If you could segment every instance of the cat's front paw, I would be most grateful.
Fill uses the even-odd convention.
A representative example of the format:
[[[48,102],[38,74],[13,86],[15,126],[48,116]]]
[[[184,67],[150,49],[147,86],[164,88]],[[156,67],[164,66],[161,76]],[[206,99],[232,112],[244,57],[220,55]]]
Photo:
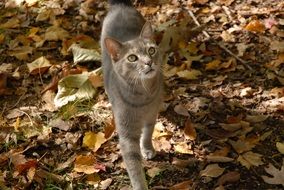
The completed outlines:
[[[144,159],[148,160],[154,158],[156,154],[156,152],[154,148],[148,148],[150,149],[142,148],[141,147],[141,152]]]

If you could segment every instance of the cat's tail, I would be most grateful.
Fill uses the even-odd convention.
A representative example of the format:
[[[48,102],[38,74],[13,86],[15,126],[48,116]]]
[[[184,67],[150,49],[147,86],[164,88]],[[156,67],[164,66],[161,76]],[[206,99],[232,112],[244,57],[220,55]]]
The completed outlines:
[[[122,4],[128,6],[132,6],[132,4],[131,0],[108,0],[109,4],[111,5],[115,5]]]

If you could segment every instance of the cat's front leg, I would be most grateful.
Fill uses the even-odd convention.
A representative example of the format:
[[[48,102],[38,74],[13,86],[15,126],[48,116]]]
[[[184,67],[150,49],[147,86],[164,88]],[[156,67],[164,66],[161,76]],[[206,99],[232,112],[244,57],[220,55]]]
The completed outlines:
[[[154,158],[154,157],[156,154],[156,152],[153,146],[152,141],[152,136],[154,128],[156,118],[151,122],[147,122],[144,126],[142,130],[142,136],[141,134],[140,144],[142,156],[147,160]]]
[[[148,190],[144,170],[142,166],[142,159],[140,150],[139,141],[141,133],[141,127],[135,126],[131,126],[127,123],[128,124],[124,123],[122,127],[121,122],[118,127],[119,139],[120,147],[122,155],[128,174],[130,178],[133,189],[134,190]]]

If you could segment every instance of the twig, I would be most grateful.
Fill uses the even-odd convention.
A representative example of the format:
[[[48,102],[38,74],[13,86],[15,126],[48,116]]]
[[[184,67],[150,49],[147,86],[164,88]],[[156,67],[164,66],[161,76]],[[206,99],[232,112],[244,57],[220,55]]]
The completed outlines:
[[[212,38],[211,37],[205,30],[203,30],[203,34],[204,34],[206,38],[210,39],[216,44],[224,50],[229,54],[235,58],[239,61],[246,67],[250,70],[252,71],[253,69],[247,64],[248,63],[236,55],[222,44],[219,42],[218,42]],[[196,18],[191,10],[188,10],[189,15],[190,15],[197,26],[200,26],[200,24]]]
[[[222,6],[222,8],[229,18],[230,21],[233,21],[232,14],[228,7],[224,6]]]

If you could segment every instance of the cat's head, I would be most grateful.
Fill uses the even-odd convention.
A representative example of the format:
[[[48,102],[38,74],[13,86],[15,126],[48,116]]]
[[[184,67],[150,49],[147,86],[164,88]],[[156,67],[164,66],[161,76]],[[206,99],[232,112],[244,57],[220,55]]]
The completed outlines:
[[[143,27],[141,33],[139,37],[133,40],[122,43],[115,39],[109,38],[105,38],[104,42],[107,50],[112,59],[113,67],[116,73],[117,73],[126,80],[145,79],[150,79],[155,77],[160,71],[160,66],[158,46],[155,43],[153,39],[153,31],[151,26],[147,21]]]

